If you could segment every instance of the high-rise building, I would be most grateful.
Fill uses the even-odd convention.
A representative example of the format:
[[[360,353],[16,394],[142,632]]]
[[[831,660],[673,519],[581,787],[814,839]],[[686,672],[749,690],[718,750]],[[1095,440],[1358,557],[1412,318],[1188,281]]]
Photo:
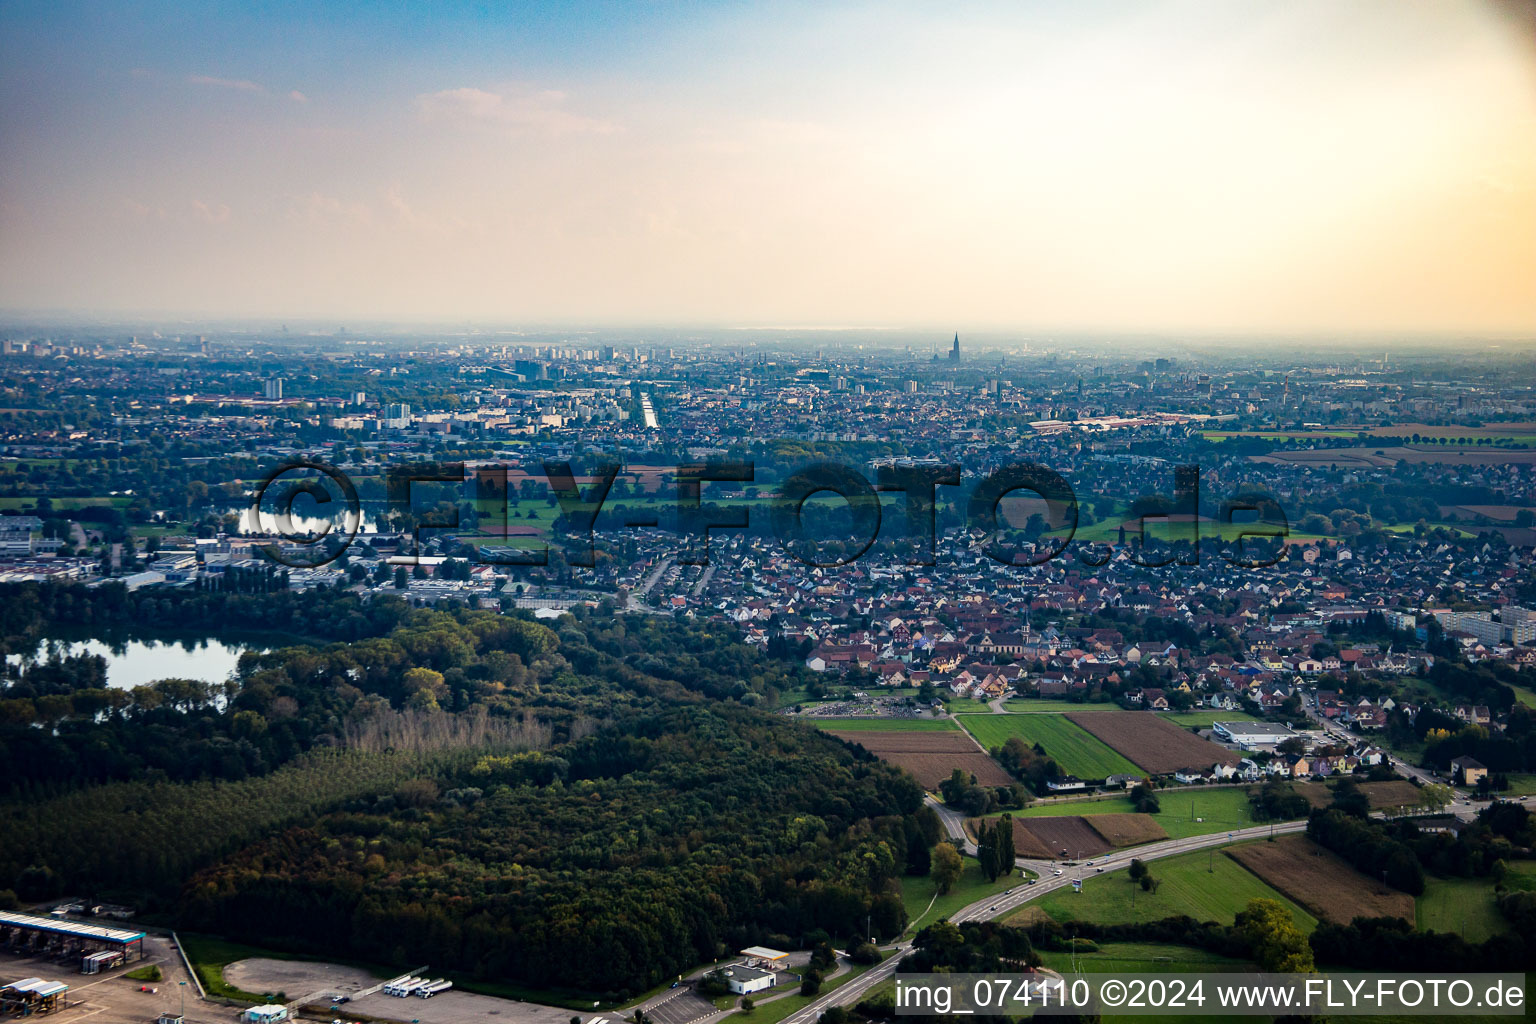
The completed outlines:
[[[267,379],[264,383],[264,397],[268,400],[279,400],[283,399],[284,379],[275,376]]]

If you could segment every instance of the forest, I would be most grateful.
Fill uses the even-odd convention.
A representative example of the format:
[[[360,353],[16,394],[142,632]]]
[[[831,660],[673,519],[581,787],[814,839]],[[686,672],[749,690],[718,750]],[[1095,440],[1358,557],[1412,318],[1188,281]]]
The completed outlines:
[[[171,681],[125,691],[102,687],[99,667],[82,661],[6,681],[0,753],[16,771],[0,807],[11,829],[0,851],[0,884],[28,901],[70,892],[117,895],[176,925],[283,948],[404,966],[423,961],[483,978],[618,996],[639,991],[725,951],[753,943],[797,947],[819,936],[896,935],[906,924],[898,876],[922,868],[937,837],[913,779],[849,744],[765,712],[805,671],[740,644],[723,628],[652,616],[572,615],[549,624],[488,611],[424,610],[337,594],[177,594],[149,599],[121,588],[11,587],[1,616],[8,650],[27,650],[62,613],[81,621],[288,621],[305,616],[313,631],[336,629],[351,643],[295,643],[243,656],[234,677],[222,687]]]

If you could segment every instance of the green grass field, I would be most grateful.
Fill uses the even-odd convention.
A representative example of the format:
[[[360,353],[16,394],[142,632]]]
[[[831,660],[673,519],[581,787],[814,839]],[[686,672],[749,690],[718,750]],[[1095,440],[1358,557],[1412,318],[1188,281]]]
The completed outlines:
[[[945,701],[945,709],[952,714],[971,713],[993,713],[987,701],[964,698],[951,698]]]
[[[1122,870],[1102,875],[1087,874],[1081,894],[1067,889],[1049,893],[1038,901],[1043,910],[1059,922],[1076,919],[1107,923],[1127,923],[1159,920],[1170,916],[1187,915],[1201,921],[1214,920],[1228,925],[1250,900],[1262,898],[1278,900],[1290,909],[1299,927],[1309,934],[1318,924],[1312,916],[1217,849],[1151,861],[1147,864],[1153,876],[1163,883],[1155,894],[1141,891]],[[1128,854],[1116,853],[1116,859],[1128,862]]]
[[[1160,811],[1152,816],[1173,839],[1223,832],[1254,825],[1245,788],[1191,788],[1159,791]],[[1130,799],[1124,795],[1099,799],[1040,803],[1011,813],[1019,816],[1040,817],[1121,813],[1135,813]]]
[[[1110,702],[1098,703],[1084,703],[1048,698],[1017,698],[1003,704],[1004,711],[1011,714],[1024,713],[1066,713],[1084,711],[1097,711],[1118,710],[1119,706]]]
[[[841,731],[948,731],[957,728],[955,721],[948,719],[930,719],[894,718],[869,716],[857,718],[841,718],[815,717],[802,719],[820,728]]]
[[[931,877],[902,876],[901,881],[903,903],[907,911],[910,930],[914,931],[945,918],[970,904],[986,897],[1001,893],[1023,882],[1016,870],[1013,874],[989,883],[982,872],[979,863],[975,858],[963,856],[964,866],[961,878],[949,892],[934,899],[936,886]],[[932,907],[925,912],[933,899]]]
[[[1427,874],[1425,892],[1416,899],[1416,925],[1419,930],[1457,933],[1470,942],[1481,942],[1494,935],[1513,930],[1511,925],[1495,905],[1492,879],[1486,878],[1465,878],[1443,879]]]
[[[1504,885],[1510,890],[1523,891],[1536,890],[1536,862],[1528,861],[1509,861]]]
[[[1096,952],[1076,954],[1076,966],[1086,973],[1144,974],[1190,972],[1236,972],[1253,970],[1254,966],[1246,961],[1234,959],[1191,947],[1153,943],[1121,942],[1100,943]],[[1041,952],[1044,965],[1065,973],[1072,970],[1074,957],[1071,953]]]
[[[1536,774],[1526,773],[1512,773],[1507,776],[1510,786],[1504,795],[1513,796],[1536,794]]]
[[[1216,721],[1258,721],[1256,717],[1240,711],[1224,711],[1204,708],[1197,710],[1170,712],[1158,712],[1160,717],[1184,728],[1195,726],[1203,729],[1208,728]]]
[[[93,496],[91,497],[52,497],[53,507],[58,510],[75,509],[94,506],[113,505],[125,508],[133,499],[125,496]],[[34,508],[38,498],[29,497],[0,497],[0,509],[13,510]]]
[[[1001,745],[1012,736],[1018,736],[1030,744],[1039,743],[1065,771],[1085,779],[1098,779],[1113,774],[1142,774],[1137,767],[1104,743],[1063,716],[1055,715],[968,715],[957,719],[987,749]]]

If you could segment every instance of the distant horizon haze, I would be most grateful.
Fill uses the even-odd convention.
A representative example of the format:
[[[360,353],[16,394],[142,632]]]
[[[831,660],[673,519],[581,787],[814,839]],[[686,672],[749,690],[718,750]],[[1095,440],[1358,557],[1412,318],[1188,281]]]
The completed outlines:
[[[937,331],[1226,337],[1529,339],[1536,323],[1536,2],[1401,3],[1394,0],[1152,0],[1146,3],[779,4],[690,7],[538,4],[188,9],[162,0],[115,8],[67,1],[0,5],[0,307],[16,317],[526,325],[607,330],[657,323],[681,330],[855,333]]]

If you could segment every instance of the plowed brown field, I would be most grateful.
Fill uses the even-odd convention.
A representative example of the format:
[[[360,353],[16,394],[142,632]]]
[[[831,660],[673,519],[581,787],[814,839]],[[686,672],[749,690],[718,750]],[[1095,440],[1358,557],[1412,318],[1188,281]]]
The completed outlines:
[[[992,758],[980,751],[970,737],[962,732],[864,731],[848,731],[828,730],[832,735],[862,746],[871,753],[910,772],[925,789],[933,790],[957,768],[973,776],[980,785],[1005,786],[1014,781]]]
[[[1152,775],[1167,774],[1182,769],[1208,769],[1216,763],[1235,764],[1242,758],[1238,753],[1201,738],[1149,712],[1115,712],[1073,712],[1066,717]]]

